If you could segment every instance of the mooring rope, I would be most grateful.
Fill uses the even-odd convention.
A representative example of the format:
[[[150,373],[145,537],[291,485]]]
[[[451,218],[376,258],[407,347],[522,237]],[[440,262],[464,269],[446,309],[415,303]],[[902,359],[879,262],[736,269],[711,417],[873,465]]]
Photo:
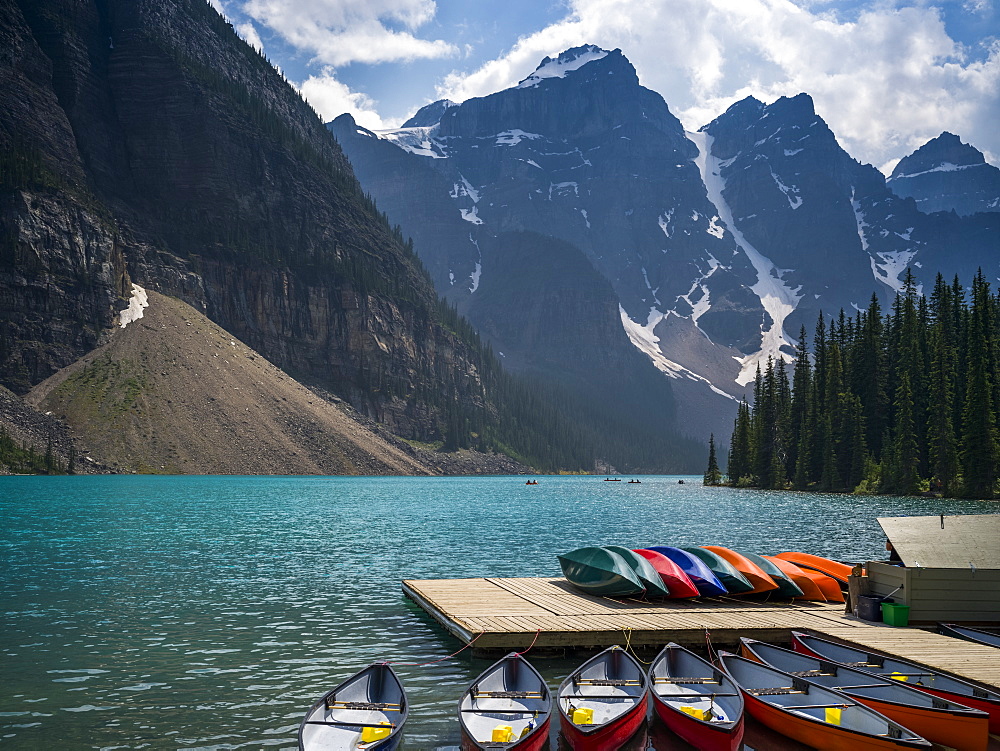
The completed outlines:
[[[386,664],[401,666],[424,666],[433,665],[456,656],[457,655],[474,644],[476,640],[482,636],[485,632],[482,632],[477,635],[467,644],[455,652],[445,657],[433,661],[421,663],[405,662],[392,662]]]
[[[535,636],[528,648],[520,652],[514,653],[518,655],[523,655],[530,651],[535,644],[541,631],[540,627],[536,632]]]
[[[630,644],[632,628],[630,627],[622,630],[626,640],[625,650],[631,654],[636,660],[645,665],[650,665],[652,662],[647,662],[641,659]]]
[[[705,638],[708,656],[713,663],[718,663],[718,652],[714,648],[711,641],[709,629],[705,627]]]

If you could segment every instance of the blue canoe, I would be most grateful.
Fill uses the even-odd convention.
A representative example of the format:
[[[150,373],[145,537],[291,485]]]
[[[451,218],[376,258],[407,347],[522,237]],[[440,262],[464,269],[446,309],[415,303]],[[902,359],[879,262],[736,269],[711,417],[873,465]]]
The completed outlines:
[[[699,558],[677,547],[663,546],[648,547],[647,549],[661,554],[677,564],[692,581],[702,596],[714,596],[727,594],[728,590],[706,563]]]

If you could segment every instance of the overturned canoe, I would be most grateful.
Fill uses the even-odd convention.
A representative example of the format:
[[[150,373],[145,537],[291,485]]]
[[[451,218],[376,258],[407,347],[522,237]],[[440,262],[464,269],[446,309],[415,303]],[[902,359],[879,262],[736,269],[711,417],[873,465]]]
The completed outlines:
[[[637,661],[617,645],[602,652],[582,665],[562,682],[557,696],[562,732],[572,748],[578,751],[615,751],[635,733],[645,720],[647,705],[647,676]]]
[[[800,588],[802,594],[794,599],[823,602],[828,601],[818,583],[811,578],[805,571],[793,563],[777,558],[766,556],[760,557],[769,562],[780,570]],[[825,576],[816,572],[812,572],[820,576]],[[836,581],[831,581],[836,587]],[[837,588],[839,594],[839,585]]]
[[[665,546],[654,546],[647,549],[661,554],[678,565],[694,584],[702,596],[714,596],[727,594],[728,590],[704,561],[690,553],[677,547]]]
[[[458,704],[463,751],[497,748],[502,743],[502,748],[520,751],[537,751],[547,745],[552,703],[550,692],[541,675],[518,653],[510,653],[480,674],[467,690]]]
[[[843,693],[738,656],[722,652],[718,660],[743,693],[747,712],[763,724],[780,733],[816,749],[835,751],[897,751],[901,749],[931,749],[931,743],[915,733],[858,702]]]
[[[669,597],[670,593],[656,569],[650,564],[648,560],[632,551],[631,549],[619,546],[604,546],[604,549],[618,555],[630,566],[645,589],[645,597]]]
[[[815,555],[797,552],[778,553],[776,557],[789,561],[801,567],[813,569],[833,578],[843,587],[847,587],[847,580],[854,568],[850,565]]]
[[[817,684],[840,691],[933,742],[965,751],[986,751],[988,742],[988,715],[984,712],[925,693],[898,681],[875,675],[748,638],[741,638],[742,656],[765,664],[794,676],[804,677]]]
[[[729,562],[714,552],[702,547],[684,547],[683,550],[701,559],[724,585],[730,594],[744,594],[752,591],[755,587],[746,577]]]
[[[679,566],[664,555],[648,549],[634,549],[634,553],[646,559],[659,575],[671,598],[687,598],[699,596],[699,591],[695,585]]]
[[[730,677],[700,657],[672,642],[666,646],[654,660],[649,671],[649,683],[655,712],[671,730],[700,751],[735,751],[740,748],[744,730],[743,714],[745,705],[741,693]]]
[[[842,603],[845,599],[840,585],[836,579],[821,572],[807,567],[796,564],[791,564],[797,566],[804,576],[808,577],[820,590],[826,599],[830,602]],[[785,560],[772,555],[766,557],[776,563],[780,560]],[[791,563],[789,560],[784,562]]]
[[[799,632],[792,631],[793,648],[797,652],[856,668],[862,671],[900,681],[929,694],[989,713],[989,727],[991,733],[1000,733],[1000,693],[945,674],[911,661],[878,654],[840,644]]]
[[[601,596],[624,596],[644,594],[645,587],[625,560],[617,554],[600,547],[584,547],[557,556],[566,579],[576,587],[589,594]]]
[[[300,751],[322,751],[353,750],[362,746],[370,751],[388,751],[397,747],[408,712],[408,704],[402,684],[388,663],[375,663],[360,671],[324,695],[309,708],[299,727],[298,740]]]

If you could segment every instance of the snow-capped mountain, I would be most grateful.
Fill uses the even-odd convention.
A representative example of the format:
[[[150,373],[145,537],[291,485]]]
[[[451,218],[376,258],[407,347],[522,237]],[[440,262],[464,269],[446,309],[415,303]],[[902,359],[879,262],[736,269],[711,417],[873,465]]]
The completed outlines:
[[[686,133],[660,95],[639,85],[636,72],[620,50],[609,51],[587,45],[547,59],[517,86],[454,106],[442,101],[423,108],[403,129],[377,133],[360,128],[346,115],[331,124],[366,189],[414,241],[438,288],[476,323],[476,296],[495,269],[494,254],[503,252],[503,233],[523,230],[569,243],[611,285],[619,302],[620,323],[634,346],[671,380],[682,416],[698,424],[690,432],[707,437],[706,414],[717,414],[716,433],[766,357],[788,355],[803,324],[811,334],[818,313],[866,305],[873,293],[888,301],[909,264],[926,285],[939,269],[950,276],[981,264],[998,265],[1000,215],[925,215],[911,199],[895,196],[879,172],[850,158],[804,94],[766,105],[752,98],[739,102],[696,133]],[[507,305],[520,305],[517,289],[507,288]],[[581,338],[593,322],[580,319]]]
[[[962,143],[958,136],[945,132],[898,162],[887,183],[896,195],[913,198],[921,212],[954,211],[961,216],[987,211],[1000,212],[1000,169],[986,162],[983,153],[971,145]]]

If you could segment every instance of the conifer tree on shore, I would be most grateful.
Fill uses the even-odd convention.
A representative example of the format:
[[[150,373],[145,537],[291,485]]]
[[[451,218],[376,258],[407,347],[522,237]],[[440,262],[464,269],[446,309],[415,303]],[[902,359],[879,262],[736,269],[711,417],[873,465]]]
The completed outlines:
[[[957,278],[950,286],[939,273],[931,295],[921,296],[909,269],[889,313],[884,314],[876,296],[852,317],[819,315],[811,348],[802,327],[789,378],[785,360],[771,361],[755,376],[753,405],[741,401],[729,446],[728,484],[750,487],[913,494],[925,492],[977,498],[997,497],[1000,467],[1000,294],[993,293],[981,270],[973,280],[968,296]]]

